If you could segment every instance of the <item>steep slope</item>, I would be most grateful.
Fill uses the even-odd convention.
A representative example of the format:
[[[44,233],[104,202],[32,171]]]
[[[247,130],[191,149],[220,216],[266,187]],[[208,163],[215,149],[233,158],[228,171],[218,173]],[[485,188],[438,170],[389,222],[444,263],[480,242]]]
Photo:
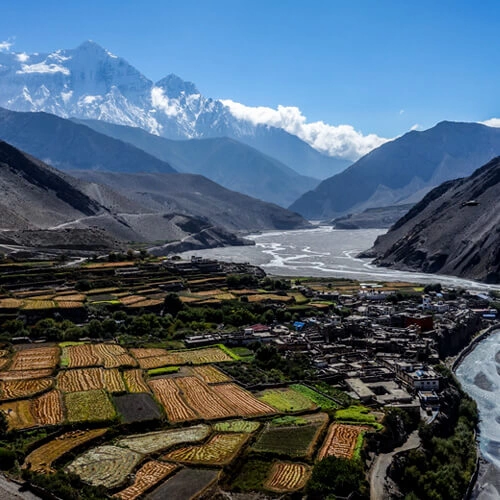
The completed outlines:
[[[169,164],[129,144],[98,133],[87,127],[47,113],[16,112],[0,108],[0,139],[8,142],[18,148],[60,169],[89,169],[128,172],[146,171],[171,173],[175,171]]]
[[[100,191],[107,185],[114,192],[120,192],[127,200],[133,200],[149,211],[161,213],[183,213],[209,219],[212,223],[232,231],[250,231],[270,229],[296,229],[310,227],[309,223],[300,216],[281,207],[255,199],[227,189],[199,175],[185,174],[130,174],[90,171],[73,171],[72,175],[84,180],[92,186],[99,186]],[[97,188],[92,191],[97,196]],[[109,194],[101,197],[109,199]]]
[[[46,227],[74,219],[85,217],[94,216],[105,211],[103,207],[80,191],[55,171],[34,158],[23,153],[5,142],[0,141],[0,190],[2,195],[0,199],[0,224],[2,229],[32,228]]]
[[[258,125],[235,116],[229,107],[219,100],[204,97],[194,84],[171,74],[155,83],[147,78],[125,60],[112,54],[94,42],[88,40],[75,49],[58,50],[49,54],[28,54],[5,51],[0,53],[0,106],[19,111],[44,111],[63,117],[101,120],[119,124],[140,127],[149,132],[173,139],[183,139],[217,137],[230,137],[247,143],[293,168],[302,175],[320,178],[332,175],[346,166],[345,160],[329,157],[312,148],[296,136],[274,127]]]
[[[422,132],[412,131],[397,139],[381,146],[360,159],[343,172],[324,181],[315,189],[305,194],[291,205],[290,209],[298,212],[310,219],[325,218],[374,207],[416,202],[432,188],[447,180],[469,175],[478,167],[500,153],[500,129],[473,123],[442,122],[430,129]]]
[[[470,177],[445,182],[429,193],[390,229],[388,233],[378,238],[374,246],[368,253],[377,257],[375,262],[379,265],[430,272],[436,272],[495,283],[500,283],[500,158],[497,157],[484,166],[475,171]]]
[[[319,181],[311,178],[302,176],[281,162],[262,153],[256,149],[229,138],[194,139],[190,140],[171,140],[148,133],[140,128],[123,126],[95,120],[77,120],[76,122],[90,127],[98,132],[131,144],[168,163],[179,171],[200,174],[205,176],[229,189],[284,206],[288,205],[301,194],[317,185]]]

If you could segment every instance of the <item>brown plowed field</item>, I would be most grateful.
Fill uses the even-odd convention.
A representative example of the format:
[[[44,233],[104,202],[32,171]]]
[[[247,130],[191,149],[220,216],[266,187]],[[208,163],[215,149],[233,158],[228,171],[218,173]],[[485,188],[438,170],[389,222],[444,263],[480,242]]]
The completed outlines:
[[[53,380],[49,378],[43,378],[41,379],[15,380],[7,381],[0,381],[1,398],[5,400],[10,399],[15,399],[29,397],[49,389],[53,385]]]
[[[193,367],[193,373],[200,378],[206,383],[214,383],[227,382],[231,381],[231,378],[219,370],[215,367],[211,365],[202,365]]]
[[[208,347],[206,348],[194,349],[183,351],[178,351],[174,353],[181,356],[184,361],[184,364],[188,363],[197,364],[201,364],[214,363],[228,361],[233,361],[231,357],[222,350],[217,347]]]
[[[78,392],[90,390],[103,389],[113,392],[126,392],[126,387],[119,370],[115,368],[111,369],[106,369],[99,367],[90,368],[61,370],[57,377],[57,388],[65,392]]]
[[[123,500],[134,500],[143,494],[169,475],[173,473],[178,467],[176,464],[166,463],[153,460],[143,465],[136,473],[134,483],[130,486],[114,495],[114,496]]]
[[[51,369],[40,369],[38,370],[30,370],[20,371],[22,370],[14,371],[6,371],[0,372],[0,381],[23,380],[33,379],[38,378],[44,378],[52,376],[53,370]]]
[[[139,359],[151,357],[155,357],[167,355],[169,353],[165,349],[157,348],[132,348],[128,351],[137,359]]]
[[[149,382],[155,396],[164,408],[168,419],[171,422],[179,422],[197,419],[197,413],[183,400],[179,387],[175,384],[174,379],[156,379]]]
[[[335,456],[349,459],[352,458],[358,437],[360,433],[371,428],[367,426],[352,425],[333,423],[330,427],[328,434],[318,455],[318,461],[328,456]]]
[[[129,392],[134,393],[150,393],[150,389],[144,380],[143,373],[142,369],[133,369],[131,370],[127,370],[123,372],[123,377]]]
[[[207,443],[180,448],[162,456],[162,459],[177,462],[197,464],[218,465],[225,465],[231,462],[243,445],[249,438],[249,434],[243,433],[226,433],[214,435]]]
[[[9,430],[25,429],[26,428],[35,427],[37,423],[31,411],[31,404],[30,400],[20,400],[16,401],[13,401],[6,403],[0,405],[0,411],[4,412],[7,418]]]
[[[226,384],[220,384],[212,386],[211,389],[224,401],[232,408],[233,415],[244,416],[257,416],[277,413],[275,409],[269,405],[259,400],[250,393],[244,390],[234,383],[230,383]]]
[[[228,417],[236,415],[234,411],[229,404],[215,394],[211,387],[205,384],[195,377],[182,377],[173,379],[180,390],[183,398],[189,406],[195,410],[201,418],[207,419],[211,419]]]
[[[60,392],[56,390],[52,390],[32,400],[32,406],[31,408],[33,416],[40,425],[56,425],[62,422],[64,418],[64,414]]]
[[[38,348],[26,349],[19,351],[14,355],[12,363],[10,367],[10,371],[24,370],[51,369],[55,368],[58,362],[59,354],[59,347],[44,347],[42,348]]]
[[[174,353],[156,357],[140,358],[138,361],[141,368],[145,370],[156,368],[164,366],[174,365],[180,365],[185,364],[183,358]]]
[[[71,431],[60,436],[45,444],[31,452],[26,458],[24,463],[23,468],[30,468],[33,472],[47,473],[56,472],[51,466],[54,461],[58,459],[71,450],[93,439],[103,435],[108,429],[94,429],[86,431]]]
[[[63,355],[68,361],[68,367],[73,368],[78,367],[82,367],[95,366],[99,365],[99,358],[93,349],[92,344],[83,344],[79,345],[69,346],[63,348]]]
[[[115,368],[121,366],[129,366],[134,367],[138,365],[133,357],[129,355],[127,351],[122,347],[116,344],[104,344],[86,344],[70,346],[64,348],[64,356],[68,361],[68,367],[72,368],[79,367],[103,366],[106,368]]]
[[[294,463],[278,462],[273,465],[268,478],[264,486],[267,489],[278,492],[290,492],[302,489],[305,485],[310,475],[310,469],[306,464]]]

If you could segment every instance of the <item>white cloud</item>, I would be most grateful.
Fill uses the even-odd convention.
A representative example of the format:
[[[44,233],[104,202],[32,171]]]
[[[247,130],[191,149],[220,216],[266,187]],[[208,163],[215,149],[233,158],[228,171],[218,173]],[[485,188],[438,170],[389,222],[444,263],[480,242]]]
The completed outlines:
[[[177,100],[170,100],[164,93],[163,89],[157,87],[153,87],[151,91],[151,97],[153,106],[162,110],[166,115],[170,117],[174,117],[181,113],[180,112]]]
[[[490,119],[482,122],[478,122],[491,127],[496,127],[496,128],[500,127],[500,118],[492,118]]]
[[[351,125],[341,125],[335,126],[327,124],[322,121],[307,123],[307,119],[297,107],[279,105],[277,109],[266,107],[251,107],[229,100],[220,100],[229,109],[232,115],[239,119],[247,121],[255,125],[267,125],[283,129],[303,140],[316,149],[331,156],[336,156],[348,159],[355,160],[388,141],[388,139],[382,138],[374,134],[364,135],[360,132],[355,130]]]
[[[29,65],[23,64],[21,70],[16,71],[17,74],[34,73],[46,73],[50,74],[57,73],[61,73],[67,76],[71,75],[70,74],[70,70],[68,68],[55,64],[46,64],[46,62],[43,62],[35,64]]]
[[[28,61],[30,57],[29,55],[23,52],[24,53],[18,53],[17,52],[16,57],[20,62],[24,63]]]
[[[13,44],[13,42],[6,40],[8,41],[1,41],[0,44],[0,52],[9,51]]]
[[[421,128],[420,124],[417,123],[413,125],[410,129],[411,131],[415,131],[421,129]]]

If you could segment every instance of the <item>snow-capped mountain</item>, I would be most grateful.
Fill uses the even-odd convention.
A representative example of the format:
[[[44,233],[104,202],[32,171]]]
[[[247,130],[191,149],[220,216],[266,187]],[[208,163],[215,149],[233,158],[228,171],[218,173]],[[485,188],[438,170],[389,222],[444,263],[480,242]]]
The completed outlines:
[[[59,50],[49,54],[30,54],[11,52],[0,52],[0,106],[16,111],[44,111],[63,117],[100,120],[116,124],[139,127],[151,133],[171,139],[218,137],[227,136],[244,142],[283,162],[303,175],[322,177],[332,175],[347,166],[348,161],[322,154],[297,137],[279,128],[259,124],[236,117],[230,107],[221,101],[203,96],[193,83],[187,82],[172,74],[154,83],[123,59],[111,53],[94,42],[88,40],[75,49]]]

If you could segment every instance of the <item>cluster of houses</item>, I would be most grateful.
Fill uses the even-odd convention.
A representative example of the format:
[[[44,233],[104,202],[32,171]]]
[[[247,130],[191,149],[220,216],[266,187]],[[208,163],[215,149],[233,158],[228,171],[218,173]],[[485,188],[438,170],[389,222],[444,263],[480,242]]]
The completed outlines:
[[[418,302],[411,300],[391,301],[391,293],[361,288],[358,294],[342,295],[332,291],[325,292],[303,291],[316,299],[323,298],[334,300],[344,308],[349,308],[350,314],[344,317],[329,314],[322,317],[307,317],[292,324],[251,325],[236,333],[228,334],[220,333],[192,336],[186,340],[186,344],[193,347],[219,342],[235,345],[247,345],[256,341],[273,345],[285,355],[290,352],[302,352],[310,358],[319,378],[337,385],[362,402],[376,406],[394,406],[426,413],[431,418],[436,415],[439,408],[439,393],[442,386],[439,373],[433,367],[444,357],[455,354],[469,341],[472,336],[488,323],[496,321],[496,310],[490,306],[491,298],[486,294],[464,293],[458,298],[454,291],[424,294]]]

